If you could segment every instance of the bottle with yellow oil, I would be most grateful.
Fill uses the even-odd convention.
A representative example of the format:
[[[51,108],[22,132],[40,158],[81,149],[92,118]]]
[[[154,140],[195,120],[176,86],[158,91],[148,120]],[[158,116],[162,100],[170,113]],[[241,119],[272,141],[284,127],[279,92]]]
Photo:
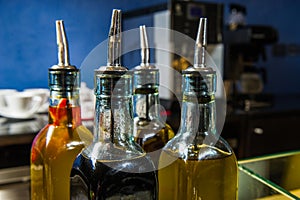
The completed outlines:
[[[57,20],[56,25],[58,52],[58,64],[51,67],[48,72],[49,76],[50,97],[49,106],[49,122],[37,135],[33,141],[31,149],[31,163],[30,167],[31,173],[31,200],[38,200],[44,199],[51,200],[70,200],[70,183],[69,179],[72,165],[76,157],[85,146],[89,145],[93,137],[91,132],[82,124],[81,117],[81,111],[79,95],[80,79],[80,72],[78,68],[69,64],[68,45],[62,20]]]
[[[164,200],[180,200],[184,199],[193,200],[214,200],[218,199],[227,200],[232,200],[237,199],[238,176],[237,161],[234,152],[225,140],[218,135],[216,128],[216,107],[215,102],[216,80],[216,72],[210,67],[206,66],[206,30],[207,18],[201,18],[195,48],[194,66],[182,71],[183,91],[183,98],[181,114],[181,123],[179,131],[173,139],[171,139],[163,149],[159,162],[159,169],[158,173],[159,185],[159,199]]]

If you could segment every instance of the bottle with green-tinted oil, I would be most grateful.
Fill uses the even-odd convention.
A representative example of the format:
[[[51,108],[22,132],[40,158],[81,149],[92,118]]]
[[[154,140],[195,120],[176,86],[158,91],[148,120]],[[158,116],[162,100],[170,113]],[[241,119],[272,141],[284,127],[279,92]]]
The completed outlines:
[[[217,134],[216,125],[216,107],[215,103],[216,79],[216,72],[210,67],[206,66],[205,54],[206,40],[206,18],[201,18],[195,48],[195,53],[194,66],[187,69],[182,72],[183,90],[183,95],[181,115],[181,125],[179,130],[175,137],[169,141],[163,150],[160,158],[158,175],[159,185],[159,199],[164,200],[180,200],[184,199],[195,200],[213,200],[217,199],[228,200],[232,200],[237,199],[238,177],[237,161],[233,151],[226,141]]]
[[[140,26],[140,33],[141,55],[141,64],[133,69],[134,75],[134,106],[135,110],[134,127],[134,137],[136,141],[146,152],[150,154],[155,164],[157,164],[160,151],[170,139],[174,137],[174,133],[171,127],[162,118],[160,114],[161,108],[159,97],[159,70],[153,65],[149,64],[149,50],[147,37],[146,30],[146,26]]]

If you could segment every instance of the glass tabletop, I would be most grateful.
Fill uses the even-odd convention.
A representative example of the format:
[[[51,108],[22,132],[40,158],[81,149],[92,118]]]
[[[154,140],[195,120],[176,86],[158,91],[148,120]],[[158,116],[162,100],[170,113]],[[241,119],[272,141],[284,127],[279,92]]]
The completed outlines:
[[[287,152],[276,154],[263,156],[239,161],[239,199],[243,200],[252,199],[284,199],[300,199],[300,151],[294,151],[292,152]]]

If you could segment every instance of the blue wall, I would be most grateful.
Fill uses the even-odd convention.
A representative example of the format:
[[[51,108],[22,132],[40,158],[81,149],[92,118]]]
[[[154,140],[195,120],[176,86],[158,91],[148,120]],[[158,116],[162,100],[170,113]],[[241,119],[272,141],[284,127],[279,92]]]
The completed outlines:
[[[118,8],[124,11],[157,4],[167,2],[167,0],[112,0],[108,1],[100,0],[32,0],[28,1],[16,0],[0,0],[0,88],[15,88],[19,90],[32,87],[47,87],[47,69],[51,66],[57,63],[57,56],[55,28],[55,20],[60,19],[64,20],[69,41],[69,45],[71,64],[80,67],[82,62],[87,55],[94,47],[107,38],[112,8]],[[257,24],[270,25],[276,28],[279,32],[280,37],[279,42],[285,44],[300,44],[300,26],[297,20],[300,16],[300,1],[294,0],[231,0],[215,0],[214,2],[224,3],[225,7],[225,20],[228,16],[228,3],[233,2],[242,4],[246,6],[248,11],[247,20],[248,24]],[[274,57],[271,53],[271,45],[267,49],[268,61],[259,63],[267,68],[268,76],[268,82],[265,88],[265,92],[280,93],[300,93],[300,78],[297,77],[300,72],[300,55],[288,55],[284,57]]]
[[[80,67],[81,63],[86,56],[94,47],[107,38],[111,14],[113,8],[118,8],[123,10],[127,10],[151,5],[161,1],[136,0],[132,1],[128,0],[112,0],[108,1],[104,0],[31,0],[27,1],[17,0],[0,0],[0,88],[15,88],[19,90],[32,87],[47,87],[48,82],[47,69],[57,63],[57,50],[55,30],[55,20],[60,19],[64,20],[69,43],[70,58],[71,64]]]

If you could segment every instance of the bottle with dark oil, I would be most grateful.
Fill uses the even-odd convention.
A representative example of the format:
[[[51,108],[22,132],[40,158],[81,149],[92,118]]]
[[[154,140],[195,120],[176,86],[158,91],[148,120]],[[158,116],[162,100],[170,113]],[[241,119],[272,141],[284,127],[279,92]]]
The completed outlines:
[[[170,139],[174,137],[174,133],[172,129],[162,118],[160,114],[160,110],[159,90],[158,92],[159,84],[159,71],[154,65],[150,65],[149,60],[149,50],[146,29],[145,25],[140,27],[141,64],[133,69],[134,75],[134,106],[135,110],[134,127],[134,137],[136,141],[151,157],[154,162],[157,166],[158,160],[161,150]]]
[[[94,141],[78,155],[74,162],[70,177],[70,187],[71,199],[109,199],[137,199],[150,200],[158,198],[158,185],[153,163],[147,156],[141,147],[135,142],[133,137],[132,100],[132,73],[120,65],[121,35],[120,18],[121,10],[113,10],[108,48],[108,61],[107,66],[95,70],[95,85],[96,105],[95,112]]]

